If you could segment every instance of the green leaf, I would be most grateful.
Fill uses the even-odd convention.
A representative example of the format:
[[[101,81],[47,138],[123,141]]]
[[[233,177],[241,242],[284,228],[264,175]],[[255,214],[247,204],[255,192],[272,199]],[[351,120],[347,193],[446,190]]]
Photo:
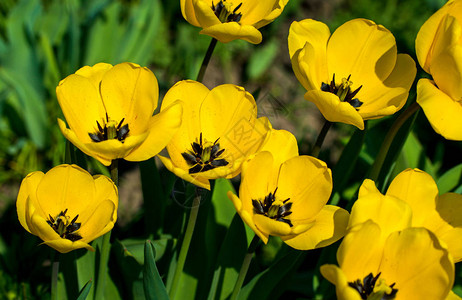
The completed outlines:
[[[361,152],[365,139],[365,130],[361,130],[357,129],[351,137],[348,143],[345,147],[337,163],[333,169],[332,173],[334,186],[333,187],[334,192],[342,192],[347,184],[349,178],[356,166],[356,162]],[[337,205],[337,203],[332,201],[330,204]]]
[[[462,184],[462,164],[460,164],[452,168],[442,175],[437,182],[438,189],[440,194],[446,193],[452,191]]]
[[[306,254],[307,253],[290,248],[285,255],[273,264],[267,269],[256,276],[246,285],[242,288],[238,298],[239,300],[248,299],[257,299],[261,300],[266,299],[272,299],[274,294],[274,289],[285,277],[290,275],[301,263]]]
[[[165,206],[168,200],[165,195],[164,188],[162,184],[158,169],[157,168],[155,158],[150,159],[139,163],[143,196],[144,214],[146,229],[146,233],[153,234],[157,238],[161,233],[165,212]]]
[[[275,58],[278,53],[280,43],[278,39],[272,39],[262,47],[257,48],[252,55],[249,60],[249,64],[247,66],[247,73],[250,79],[254,79],[259,77],[264,74],[273,63]]]
[[[240,217],[237,213],[234,213],[234,217],[230,225],[220,249],[208,298],[209,300],[220,299],[227,299],[231,294],[238,277],[240,269],[247,251],[248,245],[248,238],[252,239],[254,234],[252,230],[246,226],[245,226]]]
[[[143,272],[143,276],[144,288],[146,299],[165,300],[169,299],[165,286],[160,276],[155,263],[155,247],[150,241],[146,241],[144,251],[144,260],[145,262]]]
[[[78,297],[77,300],[85,300],[87,297],[90,291],[92,284],[92,280],[90,279],[85,285],[80,292]]]

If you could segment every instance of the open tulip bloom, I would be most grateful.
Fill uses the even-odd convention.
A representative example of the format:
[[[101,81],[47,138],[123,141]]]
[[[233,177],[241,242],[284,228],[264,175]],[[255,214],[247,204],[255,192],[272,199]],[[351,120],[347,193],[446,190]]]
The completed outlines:
[[[225,43],[238,39],[242,39],[254,44],[259,44],[262,40],[262,35],[258,29],[270,23],[281,14],[285,6],[289,0],[267,0],[263,1],[257,0],[180,0],[181,10],[184,17],[189,23],[195,26],[204,28],[200,33],[211,36],[221,42]]]
[[[452,0],[447,3],[424,23],[419,32],[416,39],[416,52],[419,63],[426,72],[432,75],[433,80],[423,78],[419,80],[417,87],[417,101],[422,108],[431,125],[435,131],[447,139],[454,140],[462,140],[462,46],[461,38],[462,26],[462,1],[458,0]]]
[[[324,162],[309,156],[298,156],[295,138],[287,137],[288,132],[281,131],[274,140],[271,135],[269,143],[264,149],[248,162],[244,163],[238,197],[230,191],[228,195],[243,221],[261,238],[263,242],[267,243],[269,235],[278,236],[288,245],[298,250],[308,250],[327,246],[335,242],[344,235],[349,216],[348,212],[336,206],[326,205],[331,193],[332,187],[331,171]],[[289,146],[292,141],[296,146]],[[280,141],[287,141],[282,145]],[[281,151],[285,145],[286,149]]]
[[[140,161],[148,159],[159,153],[167,144],[180,126],[181,122],[182,107],[179,102],[171,103],[170,107],[165,107],[162,112],[153,116],[158,100],[158,87],[157,80],[153,73],[148,69],[132,63],[124,63],[114,66],[104,63],[99,63],[92,67],[86,66],[61,81],[56,89],[58,100],[70,129],[67,128],[64,121],[58,119],[59,126],[64,136],[84,153],[95,158],[108,167],[114,159],[123,158],[130,161]]]
[[[118,196],[117,188],[111,180],[105,176],[100,175],[92,176],[86,171],[75,165],[60,165],[52,169],[45,174],[39,171],[31,173],[22,181],[16,204],[18,217],[21,224],[26,230],[42,239],[44,243],[62,253],[66,253],[72,250],[82,248],[93,250],[89,243],[112,229],[117,218]]]
[[[455,261],[458,262],[462,260],[462,195],[451,193],[439,194],[436,183],[430,175],[418,169],[407,169],[399,174],[392,182],[387,191],[386,195],[382,195],[377,189],[373,181],[366,179],[361,186],[358,199],[353,206],[350,219],[349,228],[370,219],[379,224],[383,230],[394,231],[409,227],[423,227],[433,232],[438,238],[444,242]]]
[[[324,23],[309,19],[298,22],[293,22],[290,28],[288,40],[290,55],[294,72],[297,78],[306,90],[305,99],[314,103],[329,122],[341,122],[352,125],[364,130],[364,120],[374,119],[393,114],[404,106],[416,74],[415,63],[409,55],[397,53],[396,43],[393,35],[384,27],[366,19],[354,19],[342,25],[331,35],[328,27]]]
[[[341,300],[382,299],[409,300],[432,299],[460,299],[451,292],[454,280],[454,264],[450,255],[442,242],[430,231],[424,228],[407,228],[383,236],[382,227],[372,221],[368,220],[351,228],[344,238],[337,252],[337,259],[339,266],[333,265],[321,265],[321,274],[328,280],[336,286],[337,299]],[[384,238],[384,244],[379,240]]]
[[[241,87],[230,84],[221,85],[210,90],[201,83],[190,80],[185,80],[178,83],[171,88],[164,97],[161,109],[161,113],[179,99],[183,102],[183,121],[180,129],[167,146],[169,157],[159,156],[165,167],[179,177],[203,188],[210,189],[209,179],[224,178],[231,178],[239,174],[242,162],[259,150],[266,141],[271,125],[266,117],[257,118],[257,107],[253,96]]]

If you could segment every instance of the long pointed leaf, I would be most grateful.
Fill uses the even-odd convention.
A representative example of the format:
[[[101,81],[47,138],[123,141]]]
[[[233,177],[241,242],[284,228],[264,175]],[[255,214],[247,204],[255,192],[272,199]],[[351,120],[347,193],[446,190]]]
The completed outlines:
[[[146,241],[144,251],[145,256],[144,259],[143,280],[146,299],[165,300],[169,299],[165,286],[160,276],[156,266],[155,259],[155,250],[154,246],[150,241]]]

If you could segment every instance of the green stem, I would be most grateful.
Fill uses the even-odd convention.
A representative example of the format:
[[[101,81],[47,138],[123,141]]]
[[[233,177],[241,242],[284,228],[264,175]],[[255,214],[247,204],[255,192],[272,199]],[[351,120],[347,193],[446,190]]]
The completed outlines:
[[[58,279],[59,269],[60,257],[60,253],[56,252],[55,251],[52,267],[51,287],[51,300],[58,300]]]
[[[397,118],[388,132],[382,144],[378,154],[371,168],[370,174],[368,178],[374,181],[377,181],[382,167],[390,147],[397,133],[401,127],[409,117],[413,115],[421,107],[416,103],[418,102],[414,102],[408,106],[406,110],[400,114],[398,118]]]
[[[197,217],[200,205],[201,197],[197,192],[196,197],[193,199],[193,203],[191,208],[188,222],[185,234],[180,251],[178,258],[178,260],[173,278],[171,287],[169,293],[169,299],[174,300],[177,290],[179,282],[183,269],[186,259],[192,237],[194,230]]]
[[[113,159],[110,166],[110,170],[111,178],[115,185],[118,187],[119,184],[118,179],[118,159]]]
[[[212,54],[217,43],[217,39],[213,38],[212,39],[207,50],[206,54],[204,58],[199,72],[197,77],[196,81],[201,82],[202,82],[205,74],[205,72],[210,61]]]
[[[311,153],[311,156],[316,157],[318,157],[321,147],[328,132],[332,124],[332,122],[326,120],[319,134]]]
[[[105,286],[106,284],[107,267],[109,259],[110,249],[110,244],[111,230],[102,237],[102,241],[100,250],[100,257],[98,269],[98,274],[96,288],[96,292],[95,299],[104,299]],[[118,188],[118,158],[111,161],[110,169],[111,179]]]
[[[237,299],[239,294],[245,278],[255,251],[261,240],[257,235],[255,235],[251,242],[249,246],[246,254],[243,261],[238,278],[235,284],[233,292],[230,299],[232,300],[236,300]]]

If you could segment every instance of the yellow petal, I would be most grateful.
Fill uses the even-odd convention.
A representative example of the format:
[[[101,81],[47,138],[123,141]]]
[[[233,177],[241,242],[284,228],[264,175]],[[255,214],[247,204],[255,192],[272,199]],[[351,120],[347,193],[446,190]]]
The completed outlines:
[[[405,202],[399,199],[389,195],[385,196],[379,193],[371,193],[359,198],[354,204],[352,209],[348,227],[350,228],[358,224],[360,224],[368,220],[372,220],[375,223],[380,226],[382,233],[382,242],[391,232],[398,231],[411,226],[412,218],[412,211],[409,205]]]
[[[278,130],[272,129],[269,134],[269,138],[260,151],[267,151],[271,153],[273,158],[273,171],[270,172],[277,176],[280,165],[287,160],[293,157],[298,156],[298,147],[296,139],[294,135],[288,131],[284,130]]]
[[[230,191],[228,191],[227,194],[228,198],[232,201],[237,211],[244,223],[248,226],[254,231],[256,235],[260,237],[265,244],[267,243],[268,239],[268,234],[265,234],[262,232],[256,227],[252,217],[253,213],[249,213],[249,212],[243,209],[242,201],[234,194]]]
[[[308,90],[320,90],[323,82],[325,83],[329,83],[326,54],[326,46],[323,48],[319,48],[319,44],[314,46],[307,41],[301,49],[296,50],[291,59],[292,67],[295,75],[304,88]]]
[[[97,126],[96,120],[100,122],[105,119],[106,112],[98,90],[92,82],[88,78],[73,74],[72,74],[60,82],[56,90],[58,101],[67,122],[70,128],[75,134],[80,141],[85,142],[90,142],[89,133],[94,133]]]
[[[343,239],[337,252],[337,259],[340,267],[343,271],[348,281],[351,282],[359,279],[361,280],[370,273],[377,274],[381,260],[383,246],[380,241],[381,231],[379,226],[373,222],[369,220],[350,229]]]
[[[182,14],[186,21],[187,21],[194,26],[199,27],[200,25],[195,15],[195,11],[194,6],[193,4],[194,0],[180,0],[180,5]]]
[[[252,200],[258,200],[263,201],[264,198],[275,191],[276,187],[276,177],[271,172],[274,170],[267,167],[273,165],[273,158],[270,152],[265,151],[259,153],[252,159],[248,162],[244,163],[239,192],[240,199],[242,200],[242,210],[247,211],[249,215],[254,215],[254,210]],[[279,190],[276,194],[279,196]]]
[[[266,18],[274,11],[277,6],[277,15],[271,16],[272,20],[268,20],[267,23],[273,20],[278,16],[279,16],[288,0],[283,1],[277,0],[268,0],[266,1],[242,1],[242,5],[237,12],[242,12],[240,23],[248,25],[253,25]],[[231,7],[232,9],[241,2],[237,0],[235,6]],[[264,26],[262,25],[256,28]]]
[[[424,111],[427,118],[435,131],[447,139],[452,140],[462,140],[462,106],[461,102],[456,102],[440,90],[434,85],[434,82],[428,79],[420,79],[417,85],[417,101]]]
[[[292,238],[281,237],[284,242],[293,248],[300,250],[309,250],[317,248],[325,247],[337,241],[345,235],[348,223],[349,215],[347,211],[335,206],[327,205],[317,214],[314,225],[306,231]]]
[[[298,22],[294,21],[291,25],[289,30],[288,41],[288,45],[290,58],[292,58],[296,51],[303,48],[307,42],[313,47],[317,59],[326,61],[327,42],[328,42],[330,35],[330,31],[327,25],[321,22],[314,20],[310,19],[306,19]]]
[[[436,199],[438,196],[438,189],[434,180],[430,175],[418,169],[406,169],[406,170],[397,175],[388,188],[387,195],[393,196],[406,202],[412,208],[412,227],[418,227],[423,226],[424,221],[429,213],[435,210],[436,206]]]
[[[220,20],[218,18],[215,14],[213,10],[212,11],[211,1],[197,0],[193,0],[194,9],[197,20],[201,28],[206,28],[214,25],[221,24]]]
[[[110,166],[112,159],[105,157],[103,157],[97,153],[90,150],[76,135],[73,131],[67,128],[65,122],[60,119],[58,119],[58,124],[60,129],[63,134],[72,144],[78,148],[83,152],[89,156],[92,156],[106,166]]]
[[[324,23],[310,19],[307,19],[299,22],[293,22],[289,30],[288,45],[293,69],[297,78],[304,87],[308,90],[319,90],[323,82],[328,83],[327,54],[327,45],[330,35],[329,28]]]
[[[416,40],[416,54],[419,62],[423,69],[428,73],[430,73],[430,66],[432,63],[432,58],[434,42],[439,38],[439,27],[442,20],[444,16],[448,13],[455,16],[460,20],[462,20],[462,3],[459,1],[448,1],[444,6],[435,13],[423,24],[418,33]]]
[[[181,99],[183,107],[182,123],[180,128],[167,146],[167,148],[170,158],[178,168],[189,169],[188,165],[182,156],[181,153],[191,149],[191,143],[195,142],[198,139],[201,132],[199,114],[200,108],[205,98],[209,94],[210,90],[202,84],[198,82],[190,80],[185,80],[177,83],[171,88],[167,92],[162,102],[161,112],[171,106],[176,101]]]
[[[96,153],[100,156],[111,161],[118,158],[123,158],[127,156],[131,151],[143,143],[146,139],[149,133],[150,132],[145,132],[139,135],[129,135],[123,142],[116,139],[112,139],[106,140],[99,142],[92,142],[85,145],[90,152]]]
[[[114,221],[117,217],[118,197],[118,191],[117,187],[111,179],[105,176],[101,175],[94,175],[93,178],[95,183],[96,191],[95,199],[97,199],[97,203],[95,205],[103,201],[108,200],[114,204],[115,208],[113,216]]]
[[[462,299],[462,298],[457,295],[452,291],[450,291],[448,295],[445,299],[448,300],[458,300]]]
[[[122,63],[115,66],[106,73],[103,78],[101,84],[101,95],[109,118],[118,122],[125,118],[124,124],[129,124],[130,135],[138,135],[143,133],[147,130],[148,124],[154,110],[157,106],[158,94],[158,85],[157,80],[153,73],[147,68],[143,68],[136,64],[128,63]]]
[[[56,250],[61,253],[67,253],[73,250],[84,248],[91,251],[95,251],[93,247],[90,245],[81,241],[77,241],[73,242],[69,240],[65,239],[55,239],[57,240],[52,240],[44,242],[44,244],[48,245]]]
[[[253,26],[249,25],[241,25],[235,22],[230,22],[228,23],[222,23],[207,27],[200,31],[201,35],[202,34],[208,35],[214,38],[223,43],[227,43],[237,39],[241,39],[249,42],[253,44],[259,44],[262,40],[262,36],[259,30]]]
[[[149,122],[147,129],[149,133],[143,143],[133,150],[131,153],[124,157],[127,161],[141,161],[146,160],[158,154],[171,140],[180,127],[182,119],[182,113],[183,111],[181,101],[177,101],[159,113],[153,116]]]
[[[278,184],[277,198],[283,200],[290,198],[293,204],[291,209],[292,213],[289,218],[294,224],[301,223],[312,222],[327,202],[330,196],[332,189],[332,179],[331,172],[325,163],[313,157],[307,156],[297,156],[288,160],[282,165],[279,173]]]
[[[359,191],[358,198],[361,198],[367,196],[368,194],[375,193],[380,193],[375,184],[375,182],[369,179],[365,179],[360,187]]]
[[[383,260],[380,269],[382,273],[381,278],[386,279],[388,284],[395,283],[394,288],[398,289],[399,299],[444,299],[448,294],[452,287],[454,280],[454,264],[447,251],[440,243],[434,234],[423,228],[408,228],[400,232],[392,233],[386,242],[383,254]]]
[[[405,54],[398,54],[395,67],[389,77],[383,82],[378,82],[374,85],[364,85],[360,92],[366,97],[364,103],[360,108],[359,112],[363,119],[374,119],[393,114],[404,106],[408,97],[408,94],[416,75],[416,68],[415,63],[409,55]]]
[[[462,195],[453,193],[447,193],[438,197],[437,201],[436,212],[429,218],[425,222],[424,227],[432,231],[440,240],[444,241],[447,246],[449,251],[453,257],[455,262],[458,262],[462,260],[462,239],[460,238],[462,235]]]
[[[354,83],[353,90],[362,85],[364,86],[384,81],[391,73],[395,65],[397,53],[396,44],[395,40],[392,34],[384,27],[366,19],[354,19],[340,26],[332,35],[328,44],[327,50],[329,77],[332,77],[334,72],[337,80],[348,77],[351,73],[351,80]],[[361,90],[357,97],[360,97]]]
[[[278,1],[274,1],[274,4],[271,11],[266,11],[268,12],[263,18],[259,19],[258,18],[260,17],[256,17],[252,19],[250,18],[245,20],[245,22],[252,22],[256,20],[258,21],[254,23],[253,22],[253,26],[258,29],[270,23],[275,19],[280,16],[284,8],[287,4],[289,0],[276,0]],[[251,3],[252,4],[259,10],[260,6],[264,7],[262,1],[248,1],[247,0],[246,5]],[[253,11],[248,15],[254,16]],[[267,1],[269,3],[271,3],[271,1]],[[245,18],[243,16],[241,20]],[[254,4],[257,3],[256,5]]]
[[[37,188],[37,194],[38,208],[36,212],[46,220],[50,215],[54,218],[62,211],[68,208],[67,215],[73,217],[81,212],[85,207],[93,204],[95,200],[95,185],[92,176],[86,171],[76,165],[60,165],[47,172],[40,182]]]
[[[105,200],[100,202],[98,206],[92,211],[92,214],[87,217],[85,221],[82,220],[81,228],[76,232],[82,236],[82,242],[89,242],[101,236],[111,230],[117,218],[116,215],[116,211],[117,207],[115,206],[113,201],[109,200]]]
[[[163,156],[159,155],[158,156],[159,158],[167,169],[173,173],[177,176],[197,186],[210,190],[210,184],[208,179],[198,176],[192,176],[188,173],[188,169],[179,168],[173,164],[172,160]]]
[[[287,223],[275,220],[263,215],[258,214],[254,214],[253,219],[257,228],[264,234],[266,235],[279,236],[285,236],[290,234],[291,232],[291,227]]]
[[[462,100],[462,88],[460,84],[462,80],[462,47],[459,42],[462,32],[461,26],[458,20],[451,16],[447,16],[442,21],[441,27],[442,27],[440,36],[435,42],[432,59],[432,63],[430,66],[430,72],[439,88],[453,99],[458,100]]]
[[[337,298],[339,300],[360,300],[362,299],[359,293],[353,288],[348,285],[348,281],[345,275],[342,270],[338,267],[334,265],[327,264],[321,266],[320,269],[321,274],[330,282],[335,285]]]
[[[33,210],[36,204],[36,195],[37,187],[45,174],[41,172],[37,171],[29,174],[22,180],[18,194],[16,204],[18,218],[21,224],[27,231],[32,232],[29,228],[28,223],[34,211],[31,212],[28,203],[30,200]]]
[[[362,130],[364,129],[364,122],[361,116],[358,112],[353,106],[346,102],[341,102],[339,98],[335,95],[329,92],[324,92],[320,90],[313,90],[307,92],[304,96],[306,100],[313,102],[315,104],[326,119],[331,122],[340,122],[353,125]]]
[[[108,70],[112,69],[114,67],[110,64],[106,63],[98,63],[92,66],[85,66],[76,71],[75,74],[86,78],[94,85],[97,90],[99,90],[100,84],[101,81],[104,76]]]

